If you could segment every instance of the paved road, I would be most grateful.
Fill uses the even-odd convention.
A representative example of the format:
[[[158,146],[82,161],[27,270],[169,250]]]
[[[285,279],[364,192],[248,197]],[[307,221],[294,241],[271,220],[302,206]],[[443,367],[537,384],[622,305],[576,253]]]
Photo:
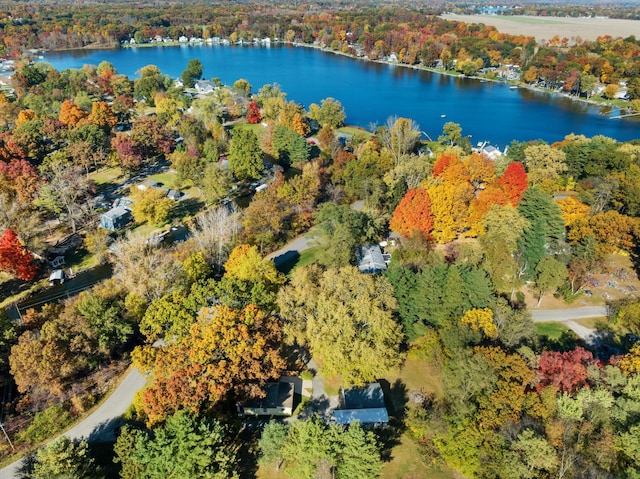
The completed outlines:
[[[578,319],[598,317],[602,317],[607,316],[607,306],[593,306],[589,307],[573,308],[561,310],[530,310],[534,322],[561,322]]]
[[[11,306],[7,310],[7,314],[12,320],[17,321],[22,317],[20,315],[30,308],[36,308],[44,304],[59,300],[63,300],[77,295],[81,292],[112,276],[112,267],[108,264],[104,264],[99,266],[86,270],[65,281],[65,283],[47,288],[20,302]]]
[[[114,431],[121,423],[121,417],[132,402],[135,394],[144,386],[146,379],[136,368],[131,368],[119,385],[105,401],[89,416],[68,431],[64,435],[72,439],[87,439],[91,441],[102,441],[115,439]],[[0,470],[0,479],[15,479],[19,477],[18,473],[22,464],[20,460]]]

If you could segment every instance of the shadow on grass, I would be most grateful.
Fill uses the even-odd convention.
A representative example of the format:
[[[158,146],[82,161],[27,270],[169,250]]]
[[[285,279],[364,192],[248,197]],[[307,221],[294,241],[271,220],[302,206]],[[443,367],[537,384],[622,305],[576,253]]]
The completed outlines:
[[[392,451],[394,447],[400,444],[401,437],[406,429],[404,421],[405,409],[409,399],[406,385],[399,379],[392,384],[382,378],[379,382],[384,393],[385,399],[385,404],[389,413],[389,423],[387,427],[375,430],[379,442],[381,455],[383,461],[387,462],[392,459]]]
[[[548,350],[564,352],[572,350],[579,346],[584,346],[584,342],[570,330],[566,330],[561,333],[559,337],[554,338],[544,335],[538,336],[536,340],[536,350],[541,351]]]
[[[176,204],[171,213],[172,219],[177,220],[181,220],[189,216],[194,216],[205,207],[205,203],[195,198],[186,198]]]
[[[95,196],[102,195],[110,195],[114,193],[116,189],[120,186],[120,183],[113,182],[109,181],[105,181],[107,182],[96,184],[95,187]]]
[[[260,453],[258,446],[258,441],[261,437],[262,431],[269,421],[269,418],[248,418],[243,420],[243,425],[236,441],[239,445],[237,452],[238,462],[238,467],[237,471],[241,479],[252,479],[256,477],[258,469],[258,460]]]
[[[288,275],[295,267],[298,263],[300,259],[300,254],[297,250],[293,250],[285,253],[274,258],[273,259],[275,265],[277,270],[283,274]]]

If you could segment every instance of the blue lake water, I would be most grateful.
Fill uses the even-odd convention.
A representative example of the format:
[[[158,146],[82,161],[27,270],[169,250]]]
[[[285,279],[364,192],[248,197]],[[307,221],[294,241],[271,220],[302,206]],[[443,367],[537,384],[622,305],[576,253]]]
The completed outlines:
[[[510,89],[507,85],[442,75],[399,66],[368,62],[308,48],[287,45],[267,47],[209,46],[189,46],[132,48],[113,50],[89,50],[49,53],[43,58],[57,69],[79,68],[86,64],[96,65],[105,60],[113,64],[117,71],[134,78],[141,67],[154,64],[171,77],[178,78],[190,59],[198,58],[204,66],[203,78],[218,77],[227,85],[243,77],[252,84],[254,93],[266,83],[279,83],[290,99],[307,106],[332,96],[342,103],[347,115],[347,123],[367,128],[374,122],[382,126],[390,116],[408,117],[416,121],[424,132],[434,139],[441,134],[444,123],[450,120],[460,124],[473,143],[486,140],[502,148],[514,140],[542,139],[549,142],[561,140],[566,134],[603,135],[622,141],[640,138],[640,119],[609,119],[609,112],[565,97],[522,88]]]

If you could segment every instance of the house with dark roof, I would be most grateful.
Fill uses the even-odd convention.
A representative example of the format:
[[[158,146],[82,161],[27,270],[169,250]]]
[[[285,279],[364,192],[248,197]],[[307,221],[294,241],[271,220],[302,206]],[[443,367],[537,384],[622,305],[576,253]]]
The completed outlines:
[[[256,398],[237,405],[238,414],[242,417],[249,416],[288,416],[292,415],[294,407],[294,383],[286,381],[265,383],[264,390],[265,396],[260,398]]]
[[[380,384],[379,382],[369,384],[364,387],[343,390],[340,398],[341,404],[339,408],[333,411],[334,421],[338,424],[347,425],[357,421],[363,426],[374,427],[382,427],[387,425],[389,421],[389,417],[384,400],[384,393]]]

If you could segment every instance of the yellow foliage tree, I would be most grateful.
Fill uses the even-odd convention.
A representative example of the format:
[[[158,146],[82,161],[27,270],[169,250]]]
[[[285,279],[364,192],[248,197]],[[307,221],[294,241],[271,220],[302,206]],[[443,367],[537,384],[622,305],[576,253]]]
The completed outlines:
[[[580,221],[588,218],[591,208],[572,196],[566,198],[557,200],[559,206],[566,226],[570,228]]]
[[[618,364],[620,368],[625,374],[630,375],[637,373],[640,373],[640,344],[635,344],[628,353],[619,360]]]
[[[273,262],[262,257],[259,252],[257,247],[246,244],[242,244],[234,248],[230,254],[225,266],[225,278],[232,278],[241,280],[252,281],[260,280],[268,282],[272,284],[283,284],[285,279],[277,270]]]
[[[459,232],[463,231],[468,227],[469,215],[468,205],[473,198],[473,186],[469,183],[456,183],[444,181],[436,181],[427,187],[428,196],[431,200],[431,210],[434,217],[432,233],[433,239],[439,243],[447,243],[457,238]]]
[[[498,331],[497,327],[493,321],[493,311],[488,308],[475,308],[466,312],[461,319],[461,322],[470,326],[473,331],[480,331],[486,336],[493,339],[498,336]]]
[[[293,117],[291,126],[294,131],[303,136],[309,135],[310,129],[304,117],[298,112],[296,112]]]
[[[18,127],[36,118],[36,114],[33,110],[27,109],[23,110],[21,110],[18,115],[15,126]]]
[[[153,224],[159,225],[164,223],[169,219],[169,215],[173,205],[173,201],[165,196],[165,191],[155,188],[149,188],[142,190],[135,188],[130,196],[134,202],[132,206],[132,213],[136,222],[141,223],[147,221]]]
[[[102,101],[92,102],[92,109],[91,114],[86,118],[89,123],[104,129],[112,129],[117,123],[117,118],[108,103]]]

